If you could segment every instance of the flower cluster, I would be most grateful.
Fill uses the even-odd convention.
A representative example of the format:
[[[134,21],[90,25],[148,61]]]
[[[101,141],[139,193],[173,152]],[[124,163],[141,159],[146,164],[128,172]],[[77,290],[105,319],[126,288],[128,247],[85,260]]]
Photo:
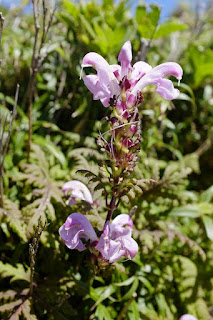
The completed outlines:
[[[138,152],[140,149],[141,135],[140,124],[138,109],[143,100],[142,90],[148,85],[152,84],[156,86],[156,91],[165,99],[169,100],[177,98],[179,91],[175,89],[171,81],[165,77],[169,75],[175,76],[180,81],[183,73],[182,68],[176,63],[172,62],[164,63],[153,68],[148,64],[142,61],[137,62],[132,66],[132,51],[131,44],[128,40],[122,47],[117,60],[121,64],[109,65],[105,59],[97,53],[91,52],[85,55],[82,62],[82,69],[88,67],[93,67],[97,72],[96,74],[86,75],[83,78],[85,84],[92,93],[94,100],[100,100],[104,107],[109,107],[109,111],[106,119],[108,121],[110,129],[104,133],[101,133],[97,142],[104,149],[108,159],[107,166],[111,168],[109,181],[112,185],[112,196],[110,204],[106,196],[106,205],[108,212],[103,230],[96,233],[88,219],[82,214],[77,212],[70,215],[64,224],[60,227],[59,232],[62,239],[68,248],[82,251],[88,249],[97,257],[96,261],[102,261],[110,264],[124,257],[132,259],[138,253],[138,246],[136,242],[132,237],[133,223],[130,215],[125,214],[121,214],[117,216],[111,221],[112,216],[119,203],[126,179],[137,163],[138,159]],[[79,199],[87,202],[92,206],[93,200],[90,192],[86,186],[78,181],[74,180],[66,183],[62,190],[66,196],[71,191],[67,205],[77,204]]]
[[[94,229],[88,219],[82,213],[72,213],[66,220],[64,224],[59,228],[59,233],[66,246],[70,249],[76,249],[81,252],[87,248],[91,250],[91,252],[96,254],[99,259],[109,261],[107,262],[112,263],[124,256],[128,258],[132,258],[138,253],[138,246],[135,240],[130,236],[132,235],[133,223],[131,217],[126,214],[122,214],[116,217],[111,223],[107,222],[104,227],[103,232],[99,240]],[[67,195],[70,190],[71,192],[70,199],[80,199],[89,202],[92,198],[91,194],[87,187],[81,182],[73,180],[66,183],[62,189]],[[81,195],[81,190],[84,190],[87,195],[87,199]],[[68,200],[68,204],[70,204],[70,200]]]
[[[153,68],[145,62],[141,61],[137,62],[133,65],[131,64],[132,58],[132,50],[130,41],[127,41],[122,47],[118,57],[119,64],[109,65],[105,59],[97,53],[91,52],[85,55],[82,62],[82,68],[89,67],[96,68],[97,74],[87,75],[83,77],[84,83],[93,94],[93,99],[96,100],[100,99],[102,103],[105,107],[110,107],[110,111],[107,118],[110,128],[111,138],[107,141],[102,133],[98,139],[98,143],[105,151],[113,165],[113,175],[119,177],[132,170],[137,163],[138,159],[137,155],[140,148],[141,136],[140,124],[138,112],[138,106],[142,103],[143,99],[142,91],[147,85],[154,84],[158,93],[164,98],[168,100],[178,98],[179,90],[175,89],[171,81],[164,78],[170,74],[176,77],[180,81],[183,73],[182,68],[176,63],[172,62],[164,63]]]
[[[118,60],[122,65],[109,65],[105,59],[97,53],[91,52],[84,57],[82,63],[82,68],[89,67],[93,67],[97,70],[97,75],[87,75],[83,77],[84,83],[93,94],[94,100],[101,100],[102,104],[107,107],[114,103],[111,99],[113,98],[115,102],[116,108],[123,112],[128,111],[132,109],[141,103],[141,91],[148,85],[154,84],[157,88],[156,91],[165,99],[169,100],[177,98],[179,91],[173,87],[172,81],[164,78],[170,74],[174,76],[181,81],[183,72],[179,64],[172,62],[163,63],[154,68],[145,62],[142,61],[136,62],[133,66],[131,65],[132,57],[131,41],[127,41],[123,46],[119,54]]]

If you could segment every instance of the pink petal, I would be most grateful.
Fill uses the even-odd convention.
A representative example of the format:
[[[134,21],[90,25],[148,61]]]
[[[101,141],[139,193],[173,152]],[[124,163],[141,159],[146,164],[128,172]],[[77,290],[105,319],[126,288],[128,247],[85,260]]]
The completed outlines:
[[[123,247],[124,248],[125,248],[128,254],[131,258],[135,258],[134,257],[138,252],[138,245],[136,241],[132,238],[130,237],[132,236],[127,236],[125,237],[126,236],[122,237]]]
[[[110,97],[101,99],[101,101],[104,107],[109,107],[109,98]]]
[[[171,74],[179,80],[181,80],[182,79],[183,71],[180,65],[174,62],[168,62],[159,65],[154,68],[153,69],[153,73],[159,74],[157,75],[160,77],[164,77]]]
[[[65,225],[62,225],[59,229],[59,233],[62,239],[66,246],[70,249],[76,249],[80,251],[82,251],[86,249],[85,245],[84,245],[80,239],[80,233],[83,231],[81,230],[76,231],[76,233],[72,234],[73,233],[73,229],[70,233],[70,230],[66,230],[65,227]]]
[[[85,197],[82,191],[78,190],[73,190],[71,196],[71,198],[76,198],[86,201]]]
[[[90,222],[89,221],[83,214],[79,213],[72,213],[67,219],[65,222],[64,226],[66,230],[70,230],[68,229],[74,226],[75,227],[76,225],[79,226],[80,230],[83,231],[83,236],[86,240],[97,241],[98,239],[96,234]],[[76,231],[77,233],[77,228]]]
[[[102,99],[106,100],[107,98],[108,102],[110,98],[114,95],[118,95],[120,92],[118,81],[115,76],[113,72],[113,68],[106,62],[106,60],[99,55],[94,53],[89,53],[84,57],[83,62],[85,61],[89,63],[94,63],[92,64],[82,64],[82,67],[89,66],[93,66],[95,67],[97,71],[97,75],[88,75],[83,77],[84,83],[93,94],[94,96],[94,100]],[[97,56],[97,61],[90,61],[95,57]],[[92,57],[91,60],[86,56]]]
[[[93,99],[96,100],[102,99],[109,95],[110,93],[109,89],[106,86],[107,92],[105,89],[101,84],[97,75],[87,75],[83,77],[83,79],[84,83],[87,87],[93,94]]]
[[[113,65],[110,65],[110,67],[115,76],[120,83],[121,79],[121,66],[117,64]]]
[[[186,314],[182,316],[181,317],[179,320],[196,320],[198,319],[193,316],[189,314]]]
[[[85,55],[82,61],[82,68],[87,67],[94,67],[96,70],[100,68],[109,68],[109,64],[108,63],[102,56],[94,52],[90,52]]]
[[[169,62],[160,65],[154,68],[142,77],[137,83],[133,89],[131,93],[131,94],[136,95],[138,91],[142,91],[147,85],[149,85],[153,84],[157,86],[157,92],[164,97],[164,98],[169,100],[177,98],[179,92],[176,88],[175,90],[171,81],[167,79],[162,79],[169,74],[171,74],[176,77],[180,80],[182,77],[182,73],[183,73],[182,69],[177,63]]]
[[[162,79],[158,80],[156,92],[157,91],[164,99],[169,100],[175,99],[177,98],[179,94],[179,90],[174,88],[173,84],[170,80],[166,79]]]
[[[131,68],[131,66],[130,64],[132,60],[132,51],[131,42],[129,41],[127,41],[122,47],[119,54],[118,59],[118,60],[121,64],[121,79],[123,79],[123,77],[128,75],[129,68]]]
[[[123,249],[119,249],[121,250],[118,250],[112,255],[111,256],[109,259],[109,263],[112,263],[120,259],[124,256],[125,256],[125,250]]]
[[[132,230],[133,226],[133,222],[130,216],[126,214],[120,214],[114,218],[111,224],[111,230],[112,230],[118,226],[129,226]]]
[[[134,64],[133,69],[131,76],[131,77],[130,81],[131,80],[133,81],[138,80],[147,73],[152,70],[152,68],[148,63],[141,61],[139,61]]]
[[[67,182],[63,185],[62,190],[65,195],[67,195],[70,190],[71,192],[71,196],[73,191],[74,193],[75,194],[79,194],[81,199],[86,201],[92,205],[93,203],[92,195],[91,194],[89,190],[82,182],[76,180],[72,180]],[[84,199],[82,199],[81,195],[77,192],[81,192],[81,194],[83,194]]]

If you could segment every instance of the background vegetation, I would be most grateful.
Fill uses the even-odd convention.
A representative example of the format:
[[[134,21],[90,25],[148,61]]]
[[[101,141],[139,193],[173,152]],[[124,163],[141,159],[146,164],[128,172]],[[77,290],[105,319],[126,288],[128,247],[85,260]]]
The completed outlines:
[[[0,212],[0,279],[1,319],[63,320],[68,319],[94,319],[98,320],[123,319],[175,320],[185,313],[191,313],[200,320],[213,319],[213,152],[211,147],[213,131],[213,37],[213,7],[209,6],[205,12],[198,11],[193,13],[185,6],[179,8],[169,20],[159,23],[160,9],[157,5],[139,4],[133,16],[129,1],[114,2],[109,0],[74,3],[67,0],[60,1],[54,13],[50,2],[41,1],[38,21],[41,29],[35,29],[33,14],[22,14],[23,6],[14,10],[1,9],[5,18],[1,48],[1,73],[0,80],[1,130],[0,151],[3,156],[10,130],[11,112],[16,105],[17,114],[13,123],[10,142],[4,161],[0,158],[3,197]],[[100,228],[106,215],[103,205],[104,199],[99,190],[94,192],[94,199],[98,200],[97,206],[90,210],[81,206],[67,207],[60,188],[67,180],[78,179],[87,184],[89,180],[75,171],[79,169],[89,169],[98,175],[100,162],[105,158],[96,145],[99,127],[105,128],[100,122],[107,112],[100,102],[92,100],[92,96],[79,78],[82,58],[87,52],[94,51],[104,56],[110,63],[115,63],[121,47],[126,40],[132,41],[134,62],[144,59],[153,66],[168,61],[177,61],[185,71],[180,86],[181,95],[174,101],[164,101],[150,86],[143,91],[144,101],[140,110],[142,129],[142,140],[139,164],[131,175],[137,179],[155,179],[153,184],[141,182],[124,199],[117,213],[128,213],[134,205],[138,206],[134,218],[134,236],[140,247],[139,254],[131,261],[121,261],[99,274],[94,274],[87,252],[81,253],[67,249],[60,240],[58,230],[70,213],[85,210],[94,227]],[[31,108],[32,133],[29,149],[29,112]],[[20,86],[17,107],[14,98],[18,83]],[[88,186],[93,191],[94,182]],[[37,36],[37,48],[33,50]]]

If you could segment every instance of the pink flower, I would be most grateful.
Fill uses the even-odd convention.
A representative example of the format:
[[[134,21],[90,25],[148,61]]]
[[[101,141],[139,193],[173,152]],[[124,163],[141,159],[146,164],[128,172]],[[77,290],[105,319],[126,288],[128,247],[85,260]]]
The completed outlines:
[[[186,314],[182,316],[181,317],[179,320],[196,320],[198,319],[193,316],[189,314]]]
[[[135,240],[131,236],[132,234],[133,224],[132,220],[130,216],[126,214],[120,214],[113,220],[111,224],[108,222],[106,223],[102,234],[98,243],[94,248],[102,253],[103,258],[109,261],[110,264],[118,260],[124,256],[129,258],[133,258],[137,254],[138,250],[138,246]]]
[[[98,100],[100,99],[103,105],[107,107],[111,104],[110,99],[115,97],[118,104],[124,103],[128,102],[128,108],[134,107],[141,102],[140,96],[143,89],[147,86],[153,84],[157,87],[156,91],[165,99],[170,100],[177,98],[179,94],[179,90],[175,89],[171,81],[164,78],[168,75],[173,75],[180,81],[182,78],[183,71],[179,64],[172,62],[163,63],[154,68],[153,68],[148,64],[142,61],[137,62],[132,66],[131,62],[132,60],[132,50],[130,41],[127,41],[123,46],[119,54],[118,60],[122,65],[109,65],[105,59],[97,53],[91,52],[85,55],[82,62],[82,68],[89,67],[94,67],[98,74],[83,76],[84,83],[93,94],[93,99]]]
[[[64,224],[59,228],[59,233],[62,239],[66,246],[70,249],[77,249],[78,251],[82,251],[86,249],[86,245],[82,242],[82,238],[85,242],[89,242],[88,241],[91,243],[98,241],[97,235],[96,234],[90,222],[89,221],[83,214],[79,213],[72,213],[66,220]]]
[[[136,242],[132,237],[133,222],[130,216],[126,214],[121,214],[114,219],[110,225],[108,221],[105,225],[103,232],[99,240],[98,239],[96,233],[88,219],[84,215],[80,213],[73,213],[68,217],[63,225],[59,229],[59,233],[62,239],[62,240],[69,249],[77,249],[78,251],[82,251],[86,249],[86,244],[88,244],[90,250],[94,253],[94,248],[101,253],[103,259],[109,261],[107,262],[112,263],[118,260],[122,257],[127,257],[131,259],[137,254],[138,250],[138,246]]]
[[[93,205],[93,201],[92,196],[89,190],[82,182],[76,180],[72,180],[65,183],[62,188],[63,193],[66,195],[71,191],[71,193],[70,197],[66,203],[66,204],[71,205],[73,205],[77,203],[75,199],[80,199],[85,201],[92,205]]]

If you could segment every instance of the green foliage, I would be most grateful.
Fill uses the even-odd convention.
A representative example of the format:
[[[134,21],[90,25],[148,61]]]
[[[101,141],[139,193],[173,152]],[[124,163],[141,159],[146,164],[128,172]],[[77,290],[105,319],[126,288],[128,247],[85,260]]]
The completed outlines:
[[[33,127],[31,161],[27,163],[26,155],[28,135],[28,122],[26,94],[29,79],[34,31],[32,14],[23,15],[19,9],[7,12],[2,38],[1,57],[1,78],[0,109],[3,120],[11,110],[16,84],[20,83],[20,95],[8,153],[5,158],[4,175],[4,208],[0,209],[0,279],[1,318],[13,320],[41,320],[92,319],[101,320],[118,319],[175,320],[185,313],[190,313],[202,320],[212,317],[213,291],[213,255],[212,251],[213,231],[212,141],[213,113],[212,67],[213,63],[212,44],[212,8],[195,19],[195,14],[185,8],[177,10],[171,18],[160,23],[160,8],[156,5],[139,4],[134,15],[130,15],[130,3],[126,1],[113,2],[112,0],[81,2],[63,0],[59,4],[51,31],[48,45],[44,47],[45,58],[37,76],[33,107]],[[134,62],[144,58],[152,66],[168,61],[178,61],[184,70],[184,76],[179,88],[182,94],[174,102],[162,100],[150,86],[143,91],[144,101],[139,111],[142,125],[142,139],[139,164],[129,178],[127,183],[122,185],[123,191],[121,202],[115,213],[128,213],[136,206],[133,235],[139,246],[139,254],[131,261],[122,260],[98,274],[94,274],[94,266],[86,253],[67,249],[59,239],[58,230],[71,212],[83,212],[98,231],[102,230],[106,215],[105,198],[111,191],[110,172],[105,164],[106,156],[96,147],[96,140],[100,129],[103,133],[109,129],[101,119],[106,116],[107,111],[99,101],[93,101],[92,96],[79,78],[82,58],[87,52],[94,51],[104,56],[111,64],[115,63],[120,48],[127,39],[132,41]],[[61,192],[62,184],[72,179],[77,179],[87,184],[92,192],[95,203],[93,207],[81,202],[72,207],[64,205],[67,199]],[[43,225],[47,219],[48,225],[42,233],[36,258],[33,297],[30,296],[29,242],[41,216]]]
[[[1,262],[0,263],[0,271],[1,275],[3,278],[8,277],[12,277],[11,280],[11,282],[17,280],[24,280],[29,282],[30,278],[29,276],[30,276],[29,270],[26,272],[22,264],[18,264],[17,267],[14,267],[9,264],[5,264]]]

